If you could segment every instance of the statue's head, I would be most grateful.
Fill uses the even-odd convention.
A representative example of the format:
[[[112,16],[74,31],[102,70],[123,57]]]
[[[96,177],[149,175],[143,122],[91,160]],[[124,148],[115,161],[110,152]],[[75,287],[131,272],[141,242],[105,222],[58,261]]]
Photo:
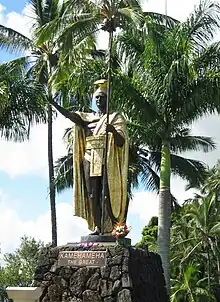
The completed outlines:
[[[105,112],[106,110],[107,91],[107,89],[108,84],[107,80],[99,80],[95,82],[95,86],[96,84],[98,87],[95,92],[94,95],[94,99],[98,108],[101,112]]]
[[[101,92],[100,92],[96,94],[95,97],[95,101],[98,108],[101,112],[104,112],[106,109],[106,105],[107,95],[105,93]]]

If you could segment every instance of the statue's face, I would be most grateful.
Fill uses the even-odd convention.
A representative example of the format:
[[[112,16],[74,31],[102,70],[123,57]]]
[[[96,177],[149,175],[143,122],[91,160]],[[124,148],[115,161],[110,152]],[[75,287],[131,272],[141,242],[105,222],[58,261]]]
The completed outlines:
[[[99,92],[101,93],[98,93],[95,97],[96,104],[99,110],[101,111],[105,111],[106,109],[106,101],[107,97],[105,93]]]

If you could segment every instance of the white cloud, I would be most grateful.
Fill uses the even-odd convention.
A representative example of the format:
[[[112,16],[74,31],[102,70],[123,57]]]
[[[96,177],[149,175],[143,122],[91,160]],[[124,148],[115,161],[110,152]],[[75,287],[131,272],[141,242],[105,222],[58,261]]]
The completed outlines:
[[[190,157],[194,159],[200,160],[204,162],[210,166],[210,167],[216,164],[217,159],[219,159],[220,139],[220,134],[218,130],[220,126],[220,119],[219,115],[211,115],[200,118],[197,122],[195,122],[192,126],[192,132],[194,135],[198,135],[212,137],[216,145],[216,150],[213,151],[208,153],[198,152],[187,152],[181,155],[185,156]]]
[[[20,14],[14,11],[10,12],[6,14],[2,17],[4,25],[17,31],[28,37],[30,37],[33,20],[33,14],[31,11],[31,6],[30,4],[26,4],[26,5]],[[0,15],[4,10],[4,6],[1,11],[1,4],[0,7]]]
[[[1,148],[0,149],[0,170],[4,171],[12,177],[28,173],[40,175],[44,177],[48,174],[47,171],[47,124],[39,124],[41,125],[34,126],[31,131],[30,140],[22,143],[15,143],[10,141],[6,141],[2,139],[0,141]],[[66,128],[71,126],[73,124],[68,120],[59,114],[57,118],[53,124],[53,136],[54,156],[54,160],[66,153],[66,148],[62,140],[63,135]]]
[[[33,237],[38,240],[38,239],[42,240],[46,243],[51,242],[51,234],[50,215],[49,211],[45,213],[40,214],[36,220],[22,220],[16,212],[10,207],[3,202],[0,202],[0,243],[2,254],[13,251],[18,246],[20,242],[20,238],[24,235]],[[57,204],[57,216],[58,238],[58,244],[61,245],[65,244],[69,242],[79,242],[80,236],[88,234],[87,223],[82,219],[78,217],[73,217],[73,208],[71,204],[65,202]]]
[[[14,201],[10,200],[10,196],[0,191],[0,245],[2,252],[2,254],[13,251],[20,244],[20,238],[24,235],[31,236],[36,239],[40,239],[47,243],[51,241],[51,230],[50,211],[42,213],[34,220],[22,220],[19,215],[12,206]],[[152,193],[142,192],[136,192],[133,200],[131,203],[129,210],[128,224],[132,226],[132,231],[130,235],[134,244],[140,237],[141,230],[153,215],[158,215],[158,201],[156,195]],[[58,239],[58,244],[61,245],[71,242],[79,242],[81,236],[88,234],[87,224],[86,221],[78,217],[73,217],[73,205],[67,202],[62,202],[57,205],[57,217]],[[137,228],[134,220],[138,220],[141,219],[141,228]],[[132,214],[132,220],[130,219]]]
[[[130,203],[129,208],[129,214],[133,214],[138,215],[139,219],[143,220],[147,223],[150,219],[153,216],[157,216],[158,214],[158,198],[157,194],[151,192],[139,191],[141,192],[136,192],[133,199]]]
[[[198,5],[200,2],[200,0],[183,0],[185,1],[179,0],[167,0],[167,14],[172,17],[178,19],[176,20],[184,21],[189,14],[193,11],[195,5]],[[143,7],[145,11],[157,12],[163,14],[165,14],[165,0],[147,0],[149,1],[144,1],[144,3]]]
[[[42,240],[46,243],[51,242],[51,226],[50,211],[39,214],[37,218],[33,220],[22,220],[18,213],[16,211],[13,206],[15,200],[10,200],[10,196],[4,192],[0,191],[0,246],[3,254],[14,250],[20,244],[20,238],[24,235],[30,236]],[[142,191],[143,192],[136,192],[133,199],[130,204],[128,216],[128,224],[133,228],[129,235],[134,245],[140,238],[142,229],[149,221],[152,216],[158,216],[158,197],[156,194]],[[88,234],[89,230],[88,230],[86,221],[78,217],[73,216],[73,205],[67,201],[62,202],[57,204],[57,218],[58,240],[58,245],[61,245],[72,242],[79,242],[81,236]],[[192,192],[184,192],[183,187],[176,187],[176,197],[180,197],[180,199],[184,200],[189,197],[192,197]],[[174,180],[174,184],[178,185],[178,181]]]
[[[129,206],[128,220],[132,220],[130,218],[131,215],[135,215],[146,224],[148,223],[152,216],[158,216],[159,199],[157,194],[153,192],[139,191],[134,194],[134,197]],[[186,191],[185,191],[184,187],[185,183],[180,179],[176,178],[172,178],[171,181],[172,194],[176,197],[179,203],[182,204],[186,199],[191,198],[193,197],[196,192],[197,191],[193,189]]]

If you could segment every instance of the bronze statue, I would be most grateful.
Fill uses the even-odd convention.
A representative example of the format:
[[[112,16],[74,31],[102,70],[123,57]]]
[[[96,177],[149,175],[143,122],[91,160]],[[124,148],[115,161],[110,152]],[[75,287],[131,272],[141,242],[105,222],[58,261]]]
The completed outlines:
[[[128,159],[128,138],[125,120],[122,115],[116,112],[109,114],[109,123],[107,124],[106,108],[107,88],[107,80],[98,80],[95,84],[99,86],[94,95],[98,111],[97,113],[71,112],[53,102],[52,103],[57,110],[67,118],[69,118],[74,124],[73,163],[74,199],[75,215],[83,218],[87,220],[89,229],[94,230],[93,234],[99,234],[101,227],[101,218],[104,210],[104,234],[110,234],[115,224],[124,222],[127,214],[127,181]],[[104,151],[105,145],[106,129],[108,134],[108,143],[106,163],[107,181],[107,191],[104,209],[102,209],[102,201],[101,201],[103,185]]]

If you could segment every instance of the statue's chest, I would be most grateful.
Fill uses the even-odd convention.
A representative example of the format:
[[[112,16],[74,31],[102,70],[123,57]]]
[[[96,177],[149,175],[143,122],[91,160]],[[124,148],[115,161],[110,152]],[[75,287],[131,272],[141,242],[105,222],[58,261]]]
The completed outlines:
[[[94,121],[96,122],[89,123],[87,126],[86,131],[86,137],[89,136],[93,135],[95,129],[97,125],[98,121]]]

